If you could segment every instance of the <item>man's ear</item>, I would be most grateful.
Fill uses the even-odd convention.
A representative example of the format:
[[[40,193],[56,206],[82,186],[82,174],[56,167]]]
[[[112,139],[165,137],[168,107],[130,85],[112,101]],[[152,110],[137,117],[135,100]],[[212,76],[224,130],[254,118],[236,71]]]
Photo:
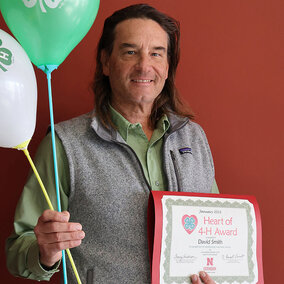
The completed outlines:
[[[109,76],[109,56],[107,55],[105,50],[102,50],[101,55],[101,61],[103,69],[103,73],[105,76]]]

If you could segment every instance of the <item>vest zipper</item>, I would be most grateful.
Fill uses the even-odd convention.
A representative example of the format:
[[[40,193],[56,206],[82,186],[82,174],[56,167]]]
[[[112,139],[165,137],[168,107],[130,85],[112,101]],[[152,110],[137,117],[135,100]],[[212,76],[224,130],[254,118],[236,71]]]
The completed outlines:
[[[163,161],[164,165],[163,166],[167,179],[170,174],[167,174],[167,172],[165,164],[165,157],[166,153],[165,152],[166,142],[171,135],[178,130],[179,130],[185,126],[189,121],[190,120],[188,120],[183,123],[177,128],[175,129],[166,136],[165,137],[163,143]],[[181,188],[179,180],[179,173],[176,164],[176,159],[172,150],[170,150],[170,154],[174,168],[175,173],[177,182],[177,190],[178,192],[182,189]]]
[[[178,187],[177,189],[178,193],[181,189],[179,178],[180,175],[176,164],[176,159],[174,154],[172,150],[170,150],[170,153],[172,161],[174,168],[175,173],[177,182],[177,187]]]

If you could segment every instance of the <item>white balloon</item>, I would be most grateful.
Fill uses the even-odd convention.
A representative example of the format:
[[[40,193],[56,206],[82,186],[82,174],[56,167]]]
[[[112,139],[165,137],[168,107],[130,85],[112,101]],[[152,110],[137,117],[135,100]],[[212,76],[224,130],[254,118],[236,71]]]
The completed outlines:
[[[34,133],[36,121],[37,95],[37,88],[36,79],[33,67],[25,51],[17,41],[7,33],[0,29],[0,147],[4,147],[11,148],[30,140]]]

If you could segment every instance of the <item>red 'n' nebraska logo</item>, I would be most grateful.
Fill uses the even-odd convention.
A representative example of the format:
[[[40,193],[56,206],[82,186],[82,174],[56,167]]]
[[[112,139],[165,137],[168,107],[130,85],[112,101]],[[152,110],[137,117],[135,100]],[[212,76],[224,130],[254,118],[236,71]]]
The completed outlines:
[[[214,259],[213,257],[211,258],[207,257],[207,264],[205,265],[208,265],[203,268],[204,271],[214,271],[216,270],[216,266],[215,268],[213,261],[214,263]]]

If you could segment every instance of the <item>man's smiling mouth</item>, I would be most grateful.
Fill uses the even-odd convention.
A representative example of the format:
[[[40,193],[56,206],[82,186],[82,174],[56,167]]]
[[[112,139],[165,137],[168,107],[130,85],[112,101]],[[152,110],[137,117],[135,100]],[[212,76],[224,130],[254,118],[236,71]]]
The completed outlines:
[[[134,80],[130,80],[136,83],[149,83],[153,81],[154,80],[146,79],[136,79],[138,80],[132,79]]]

